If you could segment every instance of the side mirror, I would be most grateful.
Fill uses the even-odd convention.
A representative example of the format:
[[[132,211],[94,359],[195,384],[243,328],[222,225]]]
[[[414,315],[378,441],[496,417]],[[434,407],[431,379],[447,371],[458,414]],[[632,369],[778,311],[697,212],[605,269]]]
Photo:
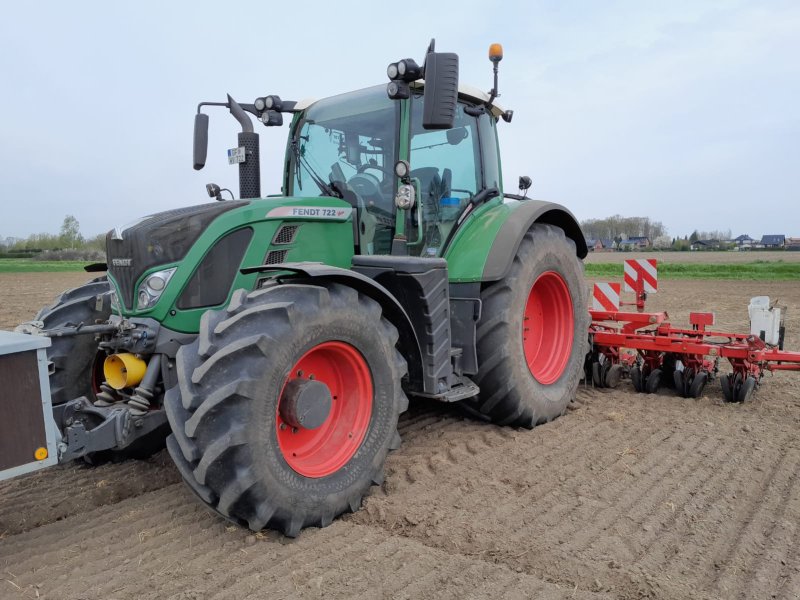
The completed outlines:
[[[208,144],[208,132],[209,116],[203,113],[199,113],[195,114],[193,145],[193,168],[200,171],[204,166],[206,161]]]
[[[423,129],[452,129],[456,113],[458,92],[459,66],[458,54],[452,53],[446,53],[428,52],[425,63],[425,85],[424,92]]]

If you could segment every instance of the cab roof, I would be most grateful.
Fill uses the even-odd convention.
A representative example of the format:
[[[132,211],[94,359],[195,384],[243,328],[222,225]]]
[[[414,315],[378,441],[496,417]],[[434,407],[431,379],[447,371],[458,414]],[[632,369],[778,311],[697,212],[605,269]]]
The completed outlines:
[[[490,100],[489,94],[476,87],[466,84],[460,83],[458,88],[459,98],[485,104]],[[295,110],[305,110],[320,99],[318,98],[306,98],[297,102],[295,106]],[[496,103],[493,103],[491,112],[494,117],[499,117],[506,111]],[[421,79],[414,82],[412,86],[416,88],[420,88],[424,87],[424,80]],[[382,86],[373,86],[376,87],[384,87]]]

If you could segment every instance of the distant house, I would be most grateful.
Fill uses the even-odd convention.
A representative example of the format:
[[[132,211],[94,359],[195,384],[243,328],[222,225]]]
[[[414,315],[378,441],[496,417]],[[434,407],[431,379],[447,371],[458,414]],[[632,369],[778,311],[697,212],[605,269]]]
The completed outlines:
[[[780,249],[784,248],[785,244],[785,236],[781,234],[775,234],[771,235],[763,235],[761,241],[764,248],[773,249]]]
[[[648,237],[642,236],[633,236],[619,242],[618,247],[619,250],[642,250],[650,247],[651,243]]]
[[[719,250],[723,243],[719,240],[698,240],[691,244],[690,249],[694,251],[695,250]]]
[[[611,239],[595,239],[587,238],[586,240],[589,251],[598,252],[613,252],[616,248],[616,243]]]
[[[748,235],[744,234],[739,236],[732,240],[732,242],[738,249],[743,250],[751,249],[756,241]]]
[[[635,243],[629,240],[621,240],[618,244],[618,250],[623,251],[631,251],[637,248]]]
[[[790,237],[785,239],[785,249],[788,251],[800,251],[800,238]]]

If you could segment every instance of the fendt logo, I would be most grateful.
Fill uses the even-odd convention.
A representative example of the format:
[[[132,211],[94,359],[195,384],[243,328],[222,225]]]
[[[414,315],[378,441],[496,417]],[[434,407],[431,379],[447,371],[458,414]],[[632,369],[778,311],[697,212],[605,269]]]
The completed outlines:
[[[112,258],[112,266],[117,267],[132,267],[132,258]]]

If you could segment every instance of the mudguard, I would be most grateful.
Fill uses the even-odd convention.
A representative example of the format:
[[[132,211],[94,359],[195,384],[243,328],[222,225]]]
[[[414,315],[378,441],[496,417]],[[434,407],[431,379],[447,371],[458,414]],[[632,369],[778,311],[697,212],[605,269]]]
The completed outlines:
[[[500,280],[507,274],[523,237],[534,223],[544,223],[556,226],[564,230],[566,236],[575,242],[577,256],[582,259],[588,254],[588,249],[578,222],[569,210],[559,204],[537,200],[517,200],[507,198],[503,201],[497,200],[487,203],[467,219],[445,252],[450,275],[450,281],[455,283],[480,281],[484,282]]]
[[[385,287],[363,274],[355,271],[332,266],[321,263],[300,262],[258,266],[240,269],[241,274],[263,273],[269,276],[272,272],[283,281],[297,283],[303,280],[313,282],[329,281],[349,286],[378,302],[381,306],[386,317],[398,330],[401,352],[408,362],[410,382],[419,382],[423,380],[421,353],[419,341],[408,313],[394,296]]]

